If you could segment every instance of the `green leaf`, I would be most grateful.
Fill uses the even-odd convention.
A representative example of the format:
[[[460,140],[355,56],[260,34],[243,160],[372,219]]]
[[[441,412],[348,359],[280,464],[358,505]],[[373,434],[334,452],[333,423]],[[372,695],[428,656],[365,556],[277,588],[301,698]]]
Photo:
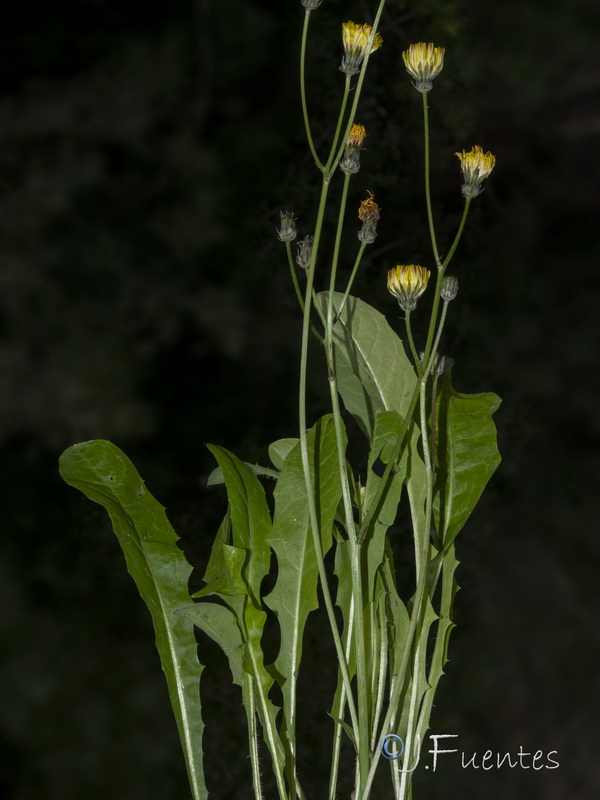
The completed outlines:
[[[255,475],[277,479],[278,473],[271,469],[257,464],[251,464],[247,462],[243,462]],[[207,480],[207,486],[221,485],[225,483],[225,479],[222,468],[217,466],[210,474]]]
[[[438,425],[437,458],[438,466],[434,491],[434,524],[445,547],[454,539],[464,525],[479,499],[485,487],[500,461],[496,431],[492,416],[501,403],[500,398],[493,393],[477,394],[462,394],[455,391],[448,376],[439,394],[437,414]]]
[[[260,608],[260,592],[261,584],[269,569],[270,555],[268,540],[271,529],[271,519],[263,487],[250,467],[224,448],[208,444],[208,449],[213,453],[223,471],[229,500],[233,535],[233,545],[246,551],[246,559],[243,572],[243,577],[255,605]]]
[[[195,598],[199,598],[209,595],[217,595],[223,599],[248,595],[248,588],[242,576],[243,569],[247,554],[245,550],[229,545],[217,540],[212,549],[211,556],[204,579],[208,585],[191,595]]]
[[[234,684],[242,686],[242,652],[243,644],[242,635],[235,616],[230,609],[212,602],[203,602],[179,609],[177,613],[184,615],[219,645],[228,659]]]
[[[198,662],[196,642],[192,622],[176,610],[190,603],[187,586],[191,570],[177,544],[178,538],[167,519],[164,508],[152,497],[132,463],[120,449],[107,441],[97,440],[74,445],[65,451],[60,460],[60,472],[64,480],[107,510],[126,559],[127,567],[151,613],[156,636],[156,644],[166,679],[184,753],[190,782],[196,800],[205,800],[208,796],[203,774],[202,737],[204,727],[201,715],[199,684],[203,666]]]
[[[281,471],[285,460],[291,451],[299,441],[297,438],[286,438],[275,441],[271,444],[268,449],[270,459],[277,470]]]
[[[347,409],[355,418],[360,427],[371,441],[377,414],[387,410],[395,410],[404,418],[408,411],[417,379],[415,371],[406,355],[402,342],[379,311],[357,298],[349,296],[340,318],[334,325],[333,333],[335,364],[339,392]],[[340,306],[343,295],[335,292],[333,307],[335,313]],[[325,310],[327,302],[327,292],[322,292],[317,296]]]
[[[261,721],[267,735],[267,741],[273,760],[282,768],[285,758],[283,747],[277,732],[275,722],[278,709],[268,696],[274,680],[266,668],[261,644],[266,615],[262,608],[260,593],[261,584],[269,569],[271,556],[269,544],[272,525],[264,489],[252,469],[233,454],[221,447],[208,445],[223,472],[230,506],[231,527],[233,546],[226,544],[227,526],[225,520],[218,532],[205,577],[208,585],[194,596],[215,593],[227,602],[235,615],[243,639],[242,670],[254,678],[257,697],[256,702]],[[232,586],[233,594],[226,595],[221,589]],[[244,561],[240,559],[238,552],[244,552]]]
[[[387,529],[394,523],[407,467],[407,458],[405,454],[396,468],[381,499],[378,511],[366,532],[363,551],[366,555],[368,597],[374,600],[375,579],[384,556],[384,550]],[[378,458],[386,464],[403,429],[403,419],[396,410],[379,413],[376,420],[368,462],[367,480],[365,490],[364,512],[365,516],[369,511],[382,479],[374,472],[373,468]]]
[[[388,541],[386,543],[384,557],[380,571],[386,595],[386,613],[388,624],[388,638],[390,654],[390,665],[392,677],[398,674],[404,649],[406,645],[406,639],[409,627],[409,616],[405,605],[399,595],[397,589],[392,547]]]
[[[281,645],[274,667],[282,688],[285,730],[293,732],[295,724],[296,681],[302,653],[302,639],[308,614],[318,607],[317,585],[318,581],[318,568],[310,524],[299,442],[287,456],[275,490],[275,512],[270,544],[276,555],[278,564],[278,576],[276,586],[264,601],[277,615],[281,631]],[[311,474],[315,488],[323,555],[331,548],[333,519],[341,494],[335,433],[333,418],[329,415],[320,419],[308,434],[308,454]]]

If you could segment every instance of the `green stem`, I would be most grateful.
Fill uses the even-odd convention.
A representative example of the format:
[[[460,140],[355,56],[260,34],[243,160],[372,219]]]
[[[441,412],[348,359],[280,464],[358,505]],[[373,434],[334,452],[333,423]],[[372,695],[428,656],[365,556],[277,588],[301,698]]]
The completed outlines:
[[[405,321],[407,336],[411,350],[416,369],[419,377],[423,376],[422,375],[422,365],[417,352],[414,342],[410,321],[410,311],[405,311]]]
[[[359,784],[363,781],[368,770],[369,750],[368,716],[369,712],[369,690],[367,674],[364,622],[363,616],[364,608],[362,593],[362,573],[360,551],[357,542],[351,495],[347,472],[343,424],[339,402],[335,369],[333,339],[333,303],[342,231],[345,214],[350,174],[345,174],[337,226],[327,302],[327,312],[325,332],[325,343],[331,400],[336,438],[338,461],[351,563],[352,591],[356,609],[356,623],[354,627],[354,637],[356,664],[359,734],[356,741],[358,753],[359,773]]]
[[[385,596],[383,596],[379,608],[380,643],[379,658],[379,666],[376,690],[373,695],[376,697],[374,718],[372,728],[371,751],[375,750],[377,743],[376,739],[383,703],[386,680],[386,675],[388,663],[388,643],[387,622],[385,608]]]
[[[401,662],[391,695],[388,710],[380,732],[380,737],[390,730],[390,725],[395,713],[403,687],[410,654],[412,649],[416,631],[421,628],[423,616],[423,609],[427,585],[427,566],[429,558],[433,484],[427,432],[426,407],[426,382],[423,378],[419,383],[420,413],[420,423],[427,484],[424,521],[421,533],[422,543],[420,557],[417,561],[417,584],[412,611]],[[358,800],[368,800],[369,795],[380,756],[380,748],[375,748],[366,784],[362,795],[357,794]]]
[[[348,697],[348,706],[355,735],[358,739],[358,720],[345,656],[338,628],[326,574],[322,551],[319,524],[313,482],[310,472],[307,435],[306,396],[309,327],[315,268],[323,223],[324,213],[330,181],[324,177],[317,216],[311,260],[308,271],[303,322],[300,364],[299,399],[299,432],[301,456],[310,522],[321,587],[339,664]]]
[[[315,162],[319,169],[323,172],[323,165],[318,156],[313,141],[307,108],[305,84],[305,65],[306,47],[308,28],[311,13],[309,9],[306,9],[303,28],[300,58],[300,87],[302,107],[304,121],[307,138],[310,149]]]
[[[431,242],[434,256],[438,269],[442,266],[438,250],[432,211],[430,185],[430,164],[429,141],[428,96],[428,92],[422,92],[423,105],[424,135],[425,181],[426,203]]]
[[[353,269],[341,302],[337,311],[335,321],[340,318],[350,292],[367,243],[363,241],[360,246],[358,254],[354,264]]]
[[[258,738],[256,724],[256,714],[254,694],[253,677],[245,671],[243,677],[244,684],[243,688],[244,700],[244,704],[246,711],[249,741],[249,750],[251,762],[253,785],[255,800],[262,800],[262,793],[260,772],[258,746]]]
[[[442,333],[445,323],[449,301],[444,301],[441,318],[431,352],[431,358],[429,358],[429,363],[424,361],[426,364],[426,369],[424,375],[425,380],[429,376],[434,362],[435,355],[437,352]]]
[[[465,198],[465,203],[461,219],[458,230],[453,243],[443,262],[444,269],[448,266],[455,252],[461,238],[464,229],[470,206],[472,197]]]
[[[332,753],[329,788],[329,800],[335,800],[337,793],[337,784],[343,728],[341,724],[336,721],[334,731],[334,739]],[[348,626],[346,646],[346,661],[350,660],[353,635],[354,615],[354,604],[351,597],[347,624]],[[346,691],[345,686],[342,682],[338,704],[333,706],[332,715],[339,719],[343,719],[346,700]]]
[[[323,169],[324,174],[330,177],[333,173],[337,164],[331,169],[331,165],[338,143],[343,119],[350,90],[350,76],[346,76],[344,92],[341,106],[337,121],[336,128],[329,156],[326,164]],[[349,134],[347,132],[342,143],[342,152],[345,147],[345,144]]]
[[[291,246],[291,242],[287,241],[285,243],[292,280],[298,301],[302,312],[304,312],[304,299],[301,292],[293,259]],[[313,334],[319,342],[323,343],[323,338],[317,330],[312,322],[311,323],[310,327]]]

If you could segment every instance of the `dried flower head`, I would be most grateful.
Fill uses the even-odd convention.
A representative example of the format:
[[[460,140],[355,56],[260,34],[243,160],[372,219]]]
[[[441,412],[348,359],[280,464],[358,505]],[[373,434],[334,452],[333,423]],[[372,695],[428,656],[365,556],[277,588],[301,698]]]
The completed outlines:
[[[415,81],[414,85],[417,90],[423,93],[430,91],[432,87],[432,81],[441,71],[443,67],[445,50],[444,48],[435,46],[431,43],[428,44],[421,42],[409,46],[408,50],[403,52],[402,56],[408,73],[413,77]]]
[[[372,33],[372,26],[365,24],[360,25],[350,21],[342,24],[342,30],[343,44],[345,53],[340,67],[341,71],[350,76],[358,73],[362,62],[367,54]],[[373,39],[369,52],[372,53],[383,45],[383,40],[380,34],[376,33]]]
[[[373,193],[369,191],[369,197],[362,201],[359,208],[358,216],[361,221],[373,220],[377,221],[380,217],[380,210],[378,204],[375,202]]]
[[[360,154],[366,135],[366,131],[363,125],[353,124],[346,142],[345,150],[340,162],[339,166],[342,172],[346,174],[356,174],[360,168]]]
[[[465,151],[454,153],[461,160],[461,167],[465,182],[462,187],[462,192],[463,196],[473,198],[480,194],[482,190],[481,185],[484,180],[489,176],[494,168],[496,160],[494,155],[490,152],[484,153],[480,146],[474,146],[470,152]]]
[[[369,197],[362,201],[359,208],[358,217],[364,223],[358,234],[358,239],[363,242],[370,244],[374,243],[377,233],[377,223],[380,217],[380,210],[378,204],[375,202],[373,193],[369,191]]]
[[[422,295],[426,288],[430,277],[430,270],[417,265],[399,265],[389,271],[387,278],[387,287],[389,292],[396,297],[401,307],[407,312],[413,311],[416,306],[418,298]]]
[[[297,237],[297,230],[295,221],[296,217],[292,212],[288,212],[280,211],[280,229],[277,230],[279,240],[283,242],[291,242]]]
[[[311,235],[307,235],[297,243],[297,252],[296,261],[299,267],[304,270],[308,270],[310,264],[312,253],[314,237]]]

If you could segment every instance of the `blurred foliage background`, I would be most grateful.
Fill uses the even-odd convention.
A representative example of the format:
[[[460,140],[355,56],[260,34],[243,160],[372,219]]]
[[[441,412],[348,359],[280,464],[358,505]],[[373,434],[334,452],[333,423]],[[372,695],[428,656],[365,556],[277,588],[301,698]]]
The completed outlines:
[[[205,487],[212,462],[203,442],[221,443],[247,459],[265,461],[268,442],[295,433],[299,319],[282,246],[274,234],[280,208],[295,209],[303,236],[314,218],[319,179],[305,147],[297,89],[297,56],[303,10],[297,0],[174,0],[170,3],[130,0],[24,0],[5,9],[0,37],[0,426],[4,530],[0,560],[2,659],[0,663],[0,793],[11,800],[187,797],[186,777],[149,622],[103,513],[59,481],[56,461],[63,448],[80,439],[109,438],[128,452],[185,541],[192,562],[202,565],[224,506],[223,492]],[[400,51],[413,41],[430,40],[447,48],[446,66],[430,94],[435,208],[442,242],[452,237],[461,207],[456,151],[479,143],[497,155],[497,171],[474,208],[453,268],[462,286],[450,316],[443,350],[455,359],[454,386],[465,392],[494,390],[505,400],[496,418],[504,461],[458,543],[460,583],[451,655],[432,720],[432,732],[458,734],[456,747],[468,753],[558,750],[559,770],[463,770],[456,756],[443,757],[436,775],[418,771],[416,796],[589,800],[600,793],[593,748],[600,691],[597,588],[598,546],[598,210],[600,203],[600,64],[596,58],[600,21],[592,0],[486,0],[388,0],[381,27],[386,46],[373,57],[359,116],[370,134],[349,203],[352,209],[371,188],[382,208],[380,233],[359,276],[356,291],[394,319],[384,285],[385,271],[396,263],[430,263],[423,202],[420,100],[401,64]],[[251,794],[241,704],[219,652],[204,646],[208,779],[215,798],[247,799]],[[343,77],[339,70],[341,21],[371,21],[375,0],[326,0],[310,26],[309,99],[321,153],[337,112]],[[330,650],[318,617],[309,634],[313,654],[303,671],[301,770],[310,798],[323,794],[331,732],[324,710],[333,676],[322,671]],[[320,371],[314,371],[309,413],[313,419],[328,408]],[[348,259],[355,248],[349,213]],[[351,791],[349,764],[343,792]]]

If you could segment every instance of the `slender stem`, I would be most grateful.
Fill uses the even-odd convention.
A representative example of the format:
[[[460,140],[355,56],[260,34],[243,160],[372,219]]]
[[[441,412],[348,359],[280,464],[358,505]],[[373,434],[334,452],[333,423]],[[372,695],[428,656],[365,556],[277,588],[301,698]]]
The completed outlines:
[[[443,262],[444,269],[448,266],[455,252],[462,235],[464,229],[470,206],[472,197],[466,197],[462,217],[453,243]]]
[[[298,301],[302,312],[304,312],[304,299],[301,292],[293,259],[291,246],[291,242],[287,241],[285,243],[292,280]],[[317,330],[311,321],[311,331],[318,341],[323,342],[323,337]],[[319,307],[315,304],[317,308]]]
[[[400,696],[404,682],[409,656],[411,652],[416,632],[422,622],[423,603],[426,596],[427,580],[427,564],[429,559],[431,518],[432,510],[433,479],[429,454],[426,420],[426,382],[423,378],[419,383],[419,393],[421,408],[421,432],[427,485],[424,522],[422,532],[422,549],[417,568],[418,579],[410,621],[401,662],[391,695],[388,710],[381,729],[380,736],[389,730]],[[357,794],[358,800],[367,800],[369,795],[380,756],[380,751],[378,747],[373,754],[371,766],[362,795]]]
[[[430,321],[423,360],[426,375],[429,371],[432,353],[435,353],[435,349],[432,349],[437,320],[440,298],[441,286],[445,271],[445,267],[441,266],[437,274],[437,278],[435,287]],[[439,342],[439,337],[435,340]]]
[[[385,603],[385,596],[381,601],[379,609],[380,634],[379,667],[376,691],[375,695],[376,697],[374,718],[372,728],[371,751],[374,751],[377,744],[377,734],[382,707],[386,681],[388,646],[387,622],[384,605]]]
[[[442,266],[438,250],[432,211],[430,185],[430,165],[429,142],[428,96],[428,92],[422,92],[423,106],[424,134],[425,181],[426,203],[431,242],[434,256],[438,269]]]
[[[359,784],[363,781],[368,770],[369,748],[368,720],[369,706],[364,621],[363,617],[364,609],[362,593],[362,574],[360,552],[357,541],[350,488],[347,474],[344,431],[339,402],[335,369],[333,339],[333,304],[340,245],[346,206],[349,181],[351,176],[348,172],[345,176],[336,233],[327,304],[327,312],[325,332],[325,341],[331,401],[335,428],[339,470],[351,561],[352,591],[356,609],[356,623],[354,627],[354,638],[356,662],[359,734],[356,741],[358,752],[359,774]]]
[[[265,692],[260,679],[256,677],[256,685],[259,705],[262,711],[263,725],[263,735],[267,741],[268,746],[271,753],[273,765],[279,796],[283,800],[288,800],[288,795],[286,791],[284,778],[279,761],[277,751],[277,747],[278,733],[274,728],[269,714]],[[258,675],[258,669],[254,652],[252,648],[248,648],[248,651],[254,676]]]
[[[335,287],[341,242],[341,238],[346,208],[349,183],[351,177],[351,173],[345,173],[341,200],[335,239],[331,270],[327,308],[327,320],[326,324],[329,324],[330,309],[333,310],[333,296],[335,291]],[[333,314],[331,316],[333,320]]]
[[[358,738],[358,720],[345,656],[338,628],[330,592],[323,558],[319,524],[316,506],[313,481],[310,471],[307,436],[306,395],[309,326],[315,267],[322,229],[325,208],[330,181],[324,177],[317,216],[311,260],[308,271],[303,322],[300,364],[299,399],[299,432],[301,455],[310,521],[321,587],[339,664],[348,697],[348,705],[355,737]]]
[[[430,374],[439,345],[446,318],[448,306],[449,305],[448,301],[444,301],[440,323],[438,327],[434,343],[430,354],[429,363],[426,363],[426,367],[424,377],[427,378]]]
[[[411,350],[416,369],[420,378],[422,374],[422,365],[417,352],[414,342],[410,321],[410,311],[405,311],[405,321],[407,336]]]
[[[350,89],[350,76],[346,76],[343,98],[337,121],[336,128],[329,155],[327,162],[323,169],[325,175],[331,177],[337,165],[337,162],[333,168],[331,168],[332,161],[338,144],[342,123],[344,116]],[[342,143],[342,152],[345,147],[345,144],[349,134],[347,132]]]
[[[334,322],[340,318],[350,292],[367,243],[363,241],[360,246],[359,251],[352,270],[348,283],[341,302],[337,311]]]
[[[422,533],[422,540],[423,556],[420,563],[416,564],[419,580],[426,580],[427,566],[429,558],[429,546],[433,490],[433,476],[432,463],[430,457],[427,430],[426,379],[422,379],[420,386],[420,420],[426,477],[426,489],[425,518]],[[426,592],[420,601],[418,632],[414,657],[411,689],[405,748],[405,762],[410,763],[417,716],[417,703],[419,695],[419,665],[424,659],[427,647],[427,639],[428,627],[423,633],[424,604]],[[404,800],[412,775],[408,772],[403,772],[400,787],[400,800]]]
[[[431,430],[430,453],[430,458],[434,475],[435,473],[436,440],[437,414],[437,393],[438,375],[436,374],[433,379],[431,393]]]
[[[336,721],[334,731],[334,740],[332,753],[329,789],[329,800],[335,800],[337,792],[337,781],[339,769],[340,754],[343,731],[342,725]],[[354,616],[354,600],[351,596],[347,623],[348,627],[346,642],[346,661],[350,660],[353,637]],[[334,707],[332,713],[339,719],[343,719],[346,700],[346,693],[345,684],[341,685],[340,697],[338,705]]]
[[[305,84],[305,65],[306,47],[308,28],[311,13],[310,9],[306,9],[303,28],[302,37],[300,59],[300,88],[303,116],[308,143],[315,162],[319,169],[323,172],[323,165],[318,156],[313,141],[307,108]]]
[[[411,401],[405,417],[395,446],[391,454],[374,497],[371,502],[368,511],[361,524],[359,535],[359,543],[362,543],[368,531],[370,525],[374,517],[380,510],[380,505],[389,480],[390,475],[398,460],[408,432],[411,427],[413,414],[419,397],[419,384],[417,383],[415,387]]]
[[[247,718],[249,742],[249,750],[251,762],[253,785],[255,800],[262,800],[262,794],[258,748],[258,739],[256,725],[256,713],[254,695],[254,679],[249,673],[245,672],[243,677],[244,683],[243,692]]]

